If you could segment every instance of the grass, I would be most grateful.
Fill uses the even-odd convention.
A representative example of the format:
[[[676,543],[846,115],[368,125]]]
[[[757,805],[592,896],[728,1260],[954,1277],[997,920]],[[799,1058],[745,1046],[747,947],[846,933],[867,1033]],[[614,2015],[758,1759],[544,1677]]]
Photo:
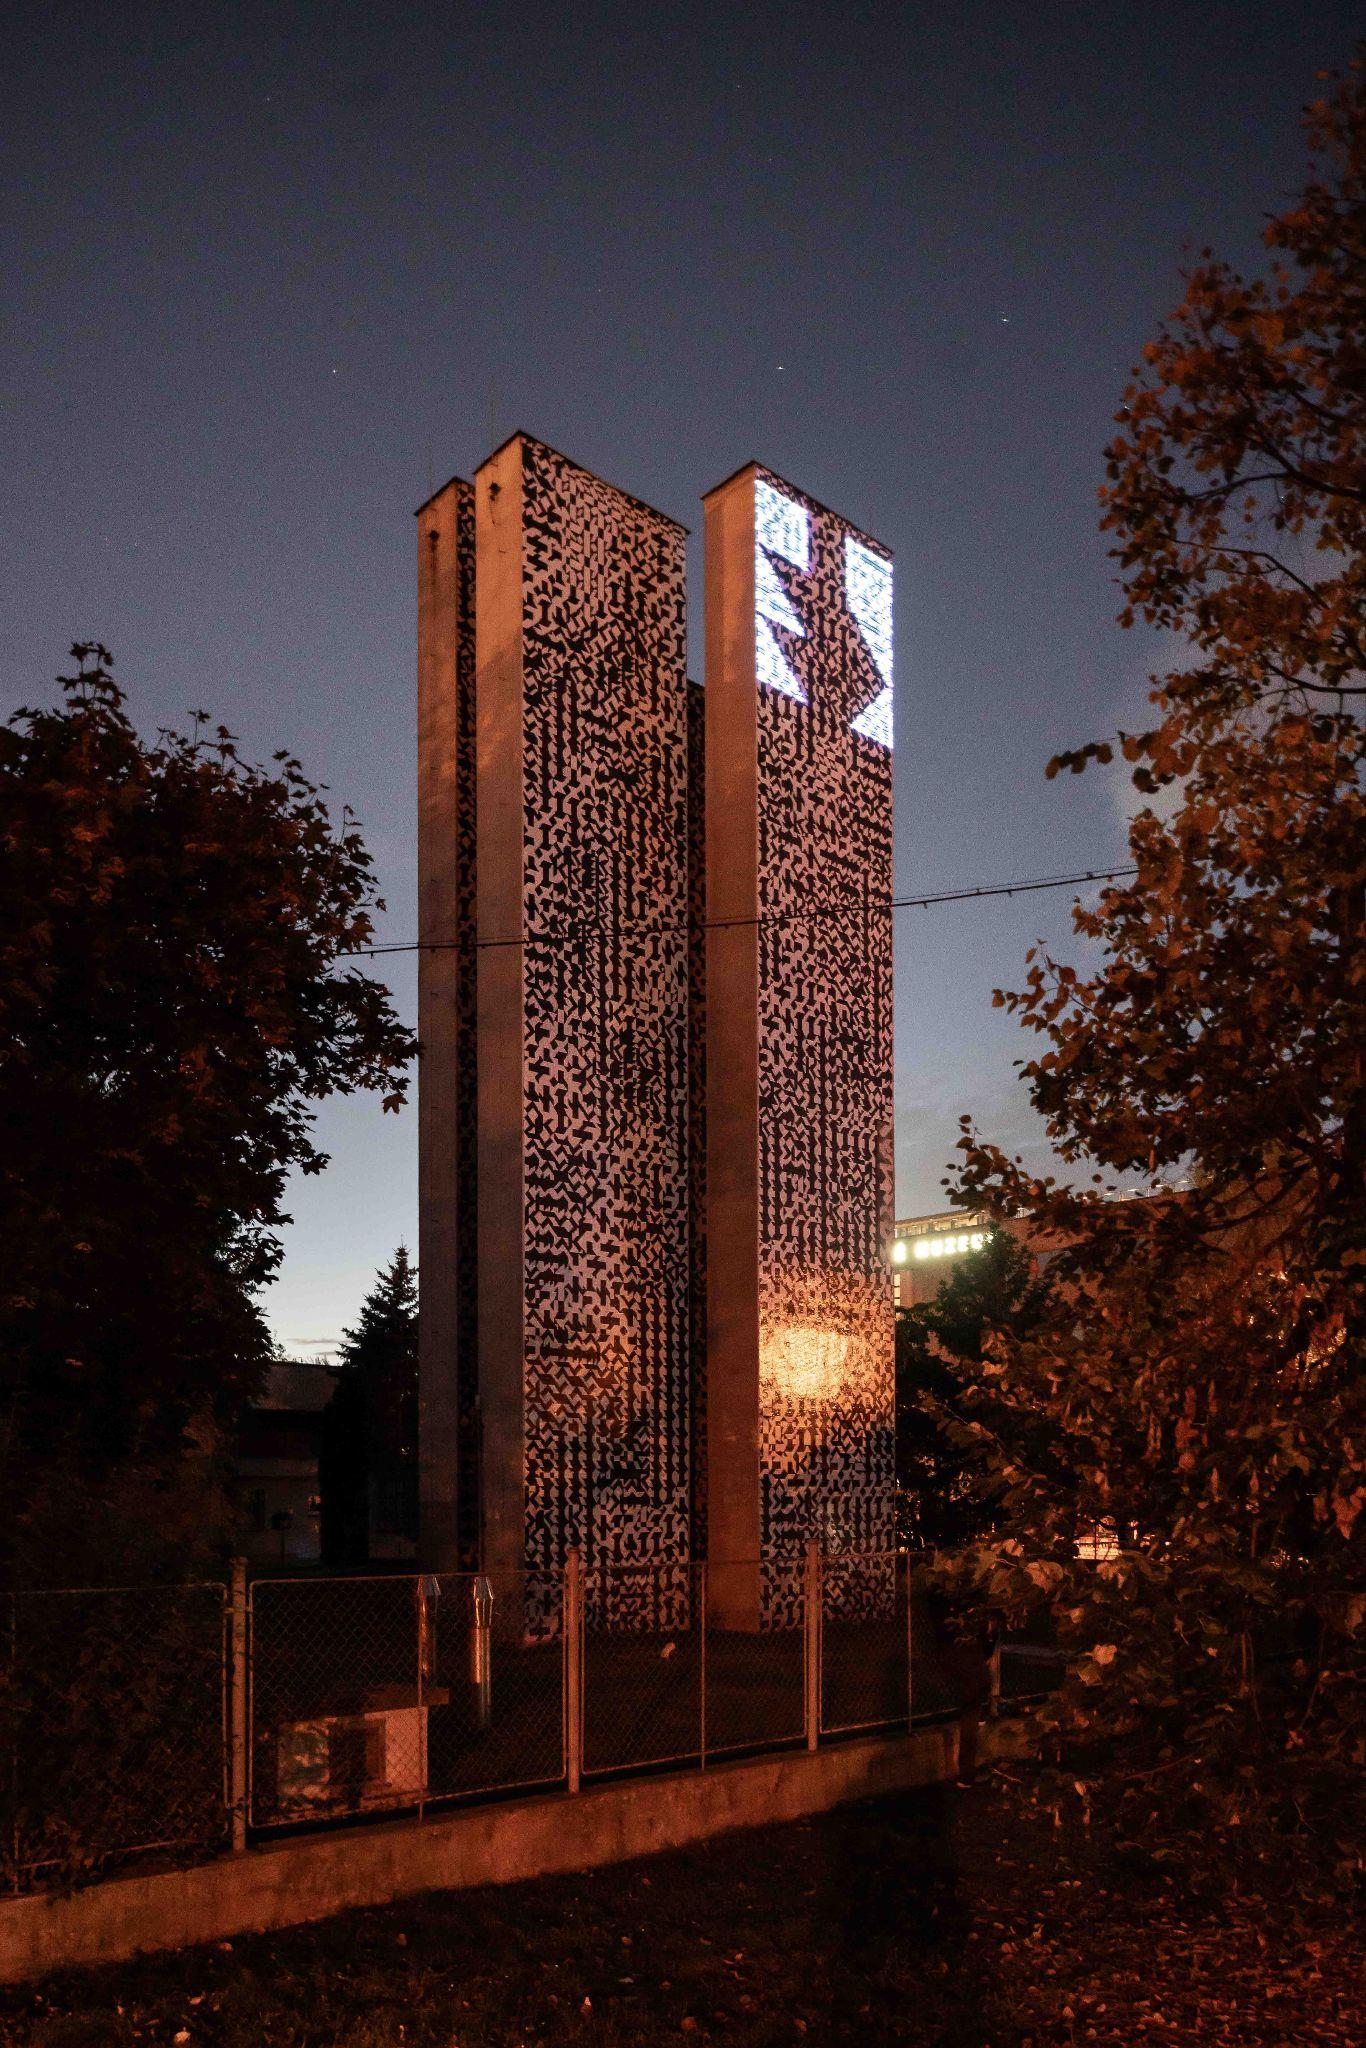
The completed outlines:
[[[11,2048],[121,2048],[139,2042],[194,2048],[615,2048],[669,2042],[763,2048],[781,2044],[856,2044],[861,2048],[1054,2048],[1054,2044],[1198,2043],[1204,2048],[1332,2048],[1360,2041],[1361,1948],[1352,1928],[1327,1903],[1292,1915],[1280,1901],[1194,1903],[1115,1858],[1091,1838],[1015,1812],[996,1792],[909,1794],[573,1878],[425,1897],[281,1935],[251,1937],[0,1992],[0,2039]]]

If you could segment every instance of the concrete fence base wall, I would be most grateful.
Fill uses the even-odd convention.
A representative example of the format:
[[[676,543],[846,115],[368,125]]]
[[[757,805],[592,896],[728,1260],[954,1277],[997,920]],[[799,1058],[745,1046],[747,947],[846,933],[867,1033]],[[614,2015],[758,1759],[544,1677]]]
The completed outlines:
[[[351,1828],[268,1844],[200,1866],[104,1882],[66,1895],[38,1894],[0,1902],[0,1980],[13,1981],[67,1967],[118,1961],[141,1951],[175,1948],[318,1920],[349,1908],[383,1905],[407,1895],[576,1871],[678,1847],[733,1829],[786,1821],[859,1799],[944,1780],[956,1766],[956,1727],[932,1727],[901,1736],[856,1740],[813,1751],[790,1751],[694,1771],[602,1784],[574,1796],[557,1792],[362,1828]],[[1003,1723],[983,1730],[988,1751],[1020,1747],[1021,1724]]]

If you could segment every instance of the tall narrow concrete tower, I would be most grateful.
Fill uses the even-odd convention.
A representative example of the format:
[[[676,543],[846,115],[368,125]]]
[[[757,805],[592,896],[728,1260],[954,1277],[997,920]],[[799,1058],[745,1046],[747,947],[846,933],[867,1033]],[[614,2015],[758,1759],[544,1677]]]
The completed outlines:
[[[708,1552],[721,1598],[736,1625],[750,1625],[784,1604],[791,1576],[718,1569],[738,1561],[791,1559],[811,1537],[839,1550],[890,1546],[894,1528],[892,1305],[885,1262],[892,1226],[892,564],[886,549],[769,472],[750,464],[704,499],[706,548],[707,1486]]]
[[[592,1565],[676,1560],[689,1554],[687,744],[683,528],[522,434],[498,450],[476,473],[479,1330],[484,1563],[555,1571],[575,1544]]]
[[[573,1545],[593,1567],[679,1563],[706,1548],[717,1616],[745,1629],[785,1618],[803,1543],[881,1550],[893,1540],[893,1375],[890,1283],[892,1066],[891,892],[892,568],[886,549],[768,471],[751,464],[706,498],[706,690],[685,680],[684,529],[522,433],[419,513],[420,1028],[422,1509],[424,1561],[556,1575]],[[632,1603],[616,1585],[611,1611],[629,1622]]]
[[[418,677],[419,929],[418,1002],[422,1057],[419,1076],[419,1483],[423,1559],[435,1570],[452,1569],[470,1557],[477,1534],[477,1157],[476,1106],[474,490],[470,483],[452,478],[417,513],[418,575]]]

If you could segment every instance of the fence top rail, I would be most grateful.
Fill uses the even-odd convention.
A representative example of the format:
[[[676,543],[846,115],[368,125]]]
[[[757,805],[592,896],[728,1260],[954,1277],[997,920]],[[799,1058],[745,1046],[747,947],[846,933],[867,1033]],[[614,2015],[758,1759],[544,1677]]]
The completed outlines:
[[[253,1595],[269,1588],[304,1586],[369,1585],[415,1584],[450,1575],[409,1571],[385,1573],[316,1573],[293,1576],[267,1575],[249,1579],[249,1588]]]
[[[704,1567],[706,1561],[683,1558],[647,1561],[623,1560],[599,1561],[583,1565],[585,1576],[612,1574],[624,1574],[659,1576],[672,1572],[695,1571]],[[558,1575],[558,1568],[547,1566],[544,1570],[548,1576]]]
[[[445,1584],[476,1579],[554,1581],[564,1576],[564,1564],[527,1564],[431,1572],[416,1570],[381,1572],[262,1574],[248,1579],[252,1595],[275,1587],[408,1584]],[[635,1575],[661,1577],[671,1573],[718,1570],[796,1571],[804,1565],[806,1550],[793,1549],[763,1557],[685,1557],[650,1560],[604,1560],[584,1564],[584,1577]],[[0,1587],[0,1599],[26,1600],[123,1595],[178,1595],[209,1591],[226,1598],[230,1590],[228,1580],[198,1579],[187,1581],[52,1587]],[[828,1564],[929,1559],[934,1553],[903,1545],[846,1550],[820,1549],[821,1560]]]
[[[585,1564],[584,1569],[658,1570],[689,1565],[721,1564],[731,1566],[801,1565],[808,1552],[808,1545],[800,1545],[762,1555],[750,1553],[720,1556],[667,1558],[654,1560],[610,1559]],[[817,1546],[821,1555],[833,1558],[868,1556],[886,1557],[931,1554],[912,1550],[910,1546],[899,1544],[835,1550],[822,1545]],[[527,1567],[547,1571],[559,1570],[558,1566]]]
[[[912,1554],[903,1548],[870,1547],[865,1549],[835,1550],[822,1550],[820,1554],[824,1562],[836,1564],[848,1562],[877,1562],[890,1563]]]
[[[149,1594],[169,1595],[211,1591],[225,1597],[229,1589],[226,1582],[218,1580],[197,1580],[180,1582],[145,1582],[128,1585],[5,1588],[0,1596],[14,1600],[116,1595]]]
[[[419,1585],[440,1590],[483,1580],[491,1581],[495,1588],[512,1584],[558,1585],[564,1577],[564,1567],[523,1567],[503,1566],[479,1570],[427,1572],[339,1574],[314,1574],[284,1577],[272,1575],[251,1580],[248,1587],[253,1598],[268,1588],[308,1588],[406,1585],[415,1590]]]

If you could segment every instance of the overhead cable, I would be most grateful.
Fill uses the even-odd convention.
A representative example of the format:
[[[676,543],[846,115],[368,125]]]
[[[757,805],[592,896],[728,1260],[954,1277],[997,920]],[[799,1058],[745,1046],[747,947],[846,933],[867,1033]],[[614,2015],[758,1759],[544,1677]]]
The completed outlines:
[[[1138,870],[1133,865],[1108,870],[1029,878],[1007,883],[891,898],[880,904],[870,897],[816,905],[801,911],[760,913],[752,916],[703,920],[697,927],[684,924],[653,925],[642,921],[617,923],[609,929],[659,935],[686,935],[691,929],[720,930],[799,921],[821,916],[847,916],[871,909],[899,910],[1014,896],[1093,883],[1109,882],[1134,876]],[[423,940],[376,945],[341,954],[343,958],[376,957],[407,953],[533,947],[578,941],[610,927],[584,924],[532,936]]]

